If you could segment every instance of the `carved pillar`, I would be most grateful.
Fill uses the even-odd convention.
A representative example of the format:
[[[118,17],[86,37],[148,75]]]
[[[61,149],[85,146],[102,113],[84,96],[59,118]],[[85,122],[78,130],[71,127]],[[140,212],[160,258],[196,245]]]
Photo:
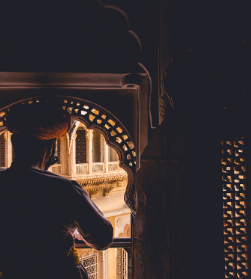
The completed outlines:
[[[97,279],[108,279],[108,252],[107,250],[105,251],[99,251],[98,254],[98,272],[97,276],[98,275]]]
[[[92,146],[93,139],[92,141],[93,137],[93,130],[89,129],[87,135],[87,156],[88,170],[88,174],[92,174],[92,161],[93,145]]]
[[[103,158],[104,168],[104,172],[107,173],[108,171],[108,146],[105,141],[105,139],[101,134],[102,144],[102,148]]]
[[[60,150],[61,166],[61,170],[63,175],[68,175],[69,173],[69,152],[68,143],[68,139],[67,134],[60,139]]]
[[[75,176],[76,172],[76,142],[77,133],[75,133],[72,137],[70,146],[70,150],[68,151],[71,151],[67,154],[69,154],[69,160],[68,158],[69,166],[69,175],[71,176]]]
[[[12,150],[11,137],[11,133],[8,131],[4,133],[5,145],[5,166],[6,168],[10,167],[10,166],[12,162]]]

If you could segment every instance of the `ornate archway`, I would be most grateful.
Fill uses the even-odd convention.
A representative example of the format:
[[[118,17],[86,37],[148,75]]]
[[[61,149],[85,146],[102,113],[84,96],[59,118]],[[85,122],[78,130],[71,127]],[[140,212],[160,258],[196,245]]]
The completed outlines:
[[[98,130],[103,134],[108,145],[113,147],[119,155],[120,165],[128,174],[128,184],[125,195],[125,201],[132,211],[135,212],[133,199],[134,187],[134,176],[136,169],[136,155],[135,146],[131,137],[126,128],[116,116],[112,115],[109,111],[99,105],[86,100],[72,97],[60,96],[50,98],[48,97],[41,97],[40,96],[22,100],[16,103],[23,103],[32,105],[34,103],[49,102],[56,103],[71,114],[73,120],[78,120],[84,123],[86,127]],[[0,127],[3,131],[5,128],[5,122],[9,109],[13,105],[10,105],[0,110]],[[70,138],[75,130],[74,125],[69,132]]]

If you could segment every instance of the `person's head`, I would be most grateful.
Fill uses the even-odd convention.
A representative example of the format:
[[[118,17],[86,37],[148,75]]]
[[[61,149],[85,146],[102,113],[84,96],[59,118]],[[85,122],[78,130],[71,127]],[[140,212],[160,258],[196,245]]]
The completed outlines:
[[[14,161],[20,161],[26,164],[37,164],[42,169],[47,169],[49,165],[55,163],[55,146],[56,140],[62,137],[68,131],[71,122],[69,113],[57,106],[47,103],[34,103],[32,104],[18,104],[11,107],[7,115],[6,124],[7,129],[12,133],[12,140],[15,156]]]
[[[40,140],[33,138],[20,135],[17,135],[13,134],[11,138],[12,143],[15,155],[14,161],[22,161],[25,165],[28,164],[34,164],[38,165],[41,169],[47,169],[46,167],[49,160],[54,156],[55,152],[55,139],[47,140]]]

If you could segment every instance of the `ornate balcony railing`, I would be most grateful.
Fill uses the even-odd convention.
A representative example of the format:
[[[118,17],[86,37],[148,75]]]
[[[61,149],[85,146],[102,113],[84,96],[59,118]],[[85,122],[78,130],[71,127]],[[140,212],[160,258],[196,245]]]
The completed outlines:
[[[90,165],[87,163],[75,164],[74,169],[75,167],[75,175],[82,175],[89,174],[89,169],[93,170],[92,171],[92,173],[106,173],[104,163],[99,163],[101,162],[98,163],[93,163]],[[114,161],[116,162],[110,162],[108,163],[108,167],[107,169],[108,173],[114,172],[118,172],[122,171],[119,166],[119,161]],[[61,175],[63,174],[62,169],[62,165],[60,164],[55,164],[49,168],[49,172],[50,171],[56,174]]]
[[[117,187],[121,187],[125,181],[127,175],[126,171],[119,167],[119,161],[114,162],[109,162],[106,169],[104,163],[95,163],[91,164],[91,165],[87,163],[75,164],[73,168],[73,174],[64,174],[63,169],[61,164],[56,164],[50,167],[49,170],[54,173],[76,181],[87,191],[90,197],[102,191],[103,195],[104,196],[108,195],[113,189]],[[92,172],[89,171],[92,170]]]
[[[92,172],[103,172],[104,170],[104,163],[93,163],[92,166]]]
[[[75,166],[75,170],[76,174],[87,174],[88,172],[88,165],[87,163],[83,163],[81,164],[76,164]]]
[[[97,251],[94,251],[92,254],[84,257],[80,257],[80,261],[81,263],[85,268],[88,274],[88,277],[91,279],[97,279],[98,277],[98,266],[97,261],[98,263],[97,256]]]
[[[109,162],[108,165],[108,172],[117,171],[119,170],[119,161],[115,161],[117,162]]]

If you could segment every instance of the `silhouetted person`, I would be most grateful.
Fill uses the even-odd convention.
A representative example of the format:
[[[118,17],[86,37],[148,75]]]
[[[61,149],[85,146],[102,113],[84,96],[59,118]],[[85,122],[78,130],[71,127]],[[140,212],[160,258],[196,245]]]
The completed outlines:
[[[57,140],[67,133],[71,122],[70,115],[61,109],[45,103],[16,105],[11,108],[7,115],[6,126],[9,131],[13,133],[12,142],[15,154],[14,160],[10,168],[0,171],[0,278],[19,279],[67,279],[88,278],[86,271],[80,263],[74,244],[73,236],[79,233],[89,247],[101,250],[108,248],[112,241],[113,229],[110,223],[103,215],[91,200],[86,192],[77,182],[59,176],[47,171],[48,167],[56,162],[55,153],[55,144]]]

